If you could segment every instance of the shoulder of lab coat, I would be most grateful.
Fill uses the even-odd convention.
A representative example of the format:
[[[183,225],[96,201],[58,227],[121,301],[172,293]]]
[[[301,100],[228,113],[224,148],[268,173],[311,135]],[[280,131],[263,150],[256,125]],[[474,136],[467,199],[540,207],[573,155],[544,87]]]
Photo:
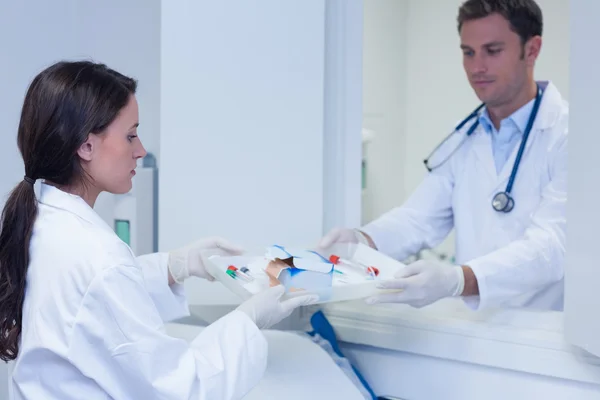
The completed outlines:
[[[538,125],[540,129],[539,134],[548,136],[546,150],[549,154],[548,172],[551,180],[543,190],[541,203],[532,214],[527,228],[522,237],[493,252],[465,263],[472,269],[477,279],[480,295],[465,298],[466,303],[473,309],[481,309],[491,306],[498,306],[520,295],[539,291],[563,279],[566,248],[567,159],[568,127],[569,105],[563,100],[555,87],[549,83],[545,93],[546,103],[540,106],[541,119]]]
[[[168,285],[168,253],[154,253],[137,257],[136,260],[142,271],[147,289],[163,321],[167,322],[184,317],[189,316],[189,308],[185,294],[184,284],[180,284]]]
[[[144,276],[136,266],[119,265],[102,270],[90,285],[78,313],[73,327],[68,350],[69,361],[85,375],[92,378],[113,398],[239,399],[259,382],[266,368],[267,346],[266,340],[254,323],[243,313],[235,310],[208,327],[189,345],[184,341],[168,336],[165,332],[162,319],[146,289]]]

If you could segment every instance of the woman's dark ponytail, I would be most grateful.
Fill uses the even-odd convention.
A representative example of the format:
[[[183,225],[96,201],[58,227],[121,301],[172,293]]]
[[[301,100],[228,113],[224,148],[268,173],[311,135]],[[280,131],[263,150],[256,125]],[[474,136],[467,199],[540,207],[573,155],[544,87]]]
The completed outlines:
[[[25,165],[25,178],[10,194],[0,217],[0,359],[5,361],[14,360],[18,355],[22,326],[23,306],[25,297],[27,271],[30,259],[30,244],[38,211],[38,205],[34,190],[34,180],[41,179],[58,187],[65,187],[85,183],[86,178],[77,151],[91,134],[102,134],[136,91],[137,82],[101,64],[87,61],[67,62],[63,61],[50,66],[36,76],[29,87],[23,105],[17,136],[17,143]]]
[[[38,210],[37,202],[32,181],[27,177],[16,186],[9,196],[0,219],[0,360],[9,361],[15,359],[18,353],[22,322],[22,312],[26,286],[26,277],[29,260],[29,245]]]

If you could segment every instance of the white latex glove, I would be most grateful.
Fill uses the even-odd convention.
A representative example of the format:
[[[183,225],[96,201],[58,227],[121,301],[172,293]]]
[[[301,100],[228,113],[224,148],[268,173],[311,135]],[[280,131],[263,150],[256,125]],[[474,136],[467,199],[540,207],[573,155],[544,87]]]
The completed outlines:
[[[395,279],[380,282],[378,287],[382,289],[402,289],[402,291],[395,293],[386,293],[370,297],[366,299],[367,304],[386,303],[405,303],[418,308],[428,305],[446,297],[461,295],[464,289],[464,274],[460,266],[450,266],[434,260],[419,260],[400,270],[394,275]]]
[[[334,228],[326,235],[322,238],[318,244],[318,248],[325,249],[335,244],[340,243],[352,243],[356,244],[361,243],[367,246],[371,247],[369,242],[365,235],[357,229],[338,228]]]
[[[284,285],[277,285],[255,295],[240,305],[237,309],[243,312],[253,320],[259,329],[267,329],[289,316],[297,307],[314,304],[319,299],[318,295],[310,294],[299,296],[283,301],[279,300],[285,292]]]
[[[194,276],[206,279],[214,282],[214,278],[207,272],[206,267],[208,257],[215,255],[226,256],[242,255],[245,250],[219,237],[211,237],[202,239],[170,252],[169,255],[168,268],[173,279],[176,283],[181,283],[190,276]]]

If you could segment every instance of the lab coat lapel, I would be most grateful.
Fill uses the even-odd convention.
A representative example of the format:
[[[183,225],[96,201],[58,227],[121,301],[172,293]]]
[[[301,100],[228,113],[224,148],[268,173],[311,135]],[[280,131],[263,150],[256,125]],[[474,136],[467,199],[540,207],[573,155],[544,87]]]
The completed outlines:
[[[517,155],[522,142],[522,137],[518,144],[516,145],[507,161],[504,165],[497,179],[497,183],[490,194],[492,196],[501,191],[505,191],[507,185],[514,166]],[[523,152],[515,178],[515,183],[518,178],[519,173],[526,167],[529,151],[541,132],[539,129],[532,128]]]
[[[554,125],[558,118],[561,111],[561,105],[562,99],[557,89],[552,83],[540,82],[541,88],[545,88],[538,114],[534,122],[522,155],[515,179],[515,183],[522,168],[526,168],[528,156],[532,147],[543,133],[545,129],[549,129]],[[519,149],[521,145],[520,140],[511,153],[510,157],[504,165],[497,179],[497,184],[493,189],[490,195],[494,196],[497,192],[505,190],[512,172]]]
[[[472,138],[473,142],[473,149],[476,159],[476,167],[481,169],[486,175],[488,179],[487,182],[496,182],[497,178],[497,175],[493,157],[491,138],[486,133],[482,127],[478,127]]]

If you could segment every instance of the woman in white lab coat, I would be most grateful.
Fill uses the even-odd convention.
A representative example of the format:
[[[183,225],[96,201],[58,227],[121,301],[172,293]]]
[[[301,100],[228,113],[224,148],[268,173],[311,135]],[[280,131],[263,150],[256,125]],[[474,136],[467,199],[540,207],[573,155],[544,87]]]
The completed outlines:
[[[289,315],[295,307],[317,300],[309,295],[281,302],[283,288],[279,286],[254,297],[204,330],[190,345],[165,334],[164,322],[187,315],[188,311],[181,283],[191,275],[211,279],[204,267],[204,259],[213,254],[236,254],[240,250],[219,238],[204,239],[172,252],[135,257],[129,248],[92,209],[100,192],[127,193],[131,188],[137,160],[147,154],[137,135],[138,108],[135,96],[136,82],[102,65],[88,62],[60,62],[41,72],[33,81],[26,95],[18,131],[18,145],[25,163],[25,177],[10,194],[3,211],[0,238],[0,358],[5,361],[16,360],[12,380],[15,399],[239,399],[260,380],[266,367],[267,343],[259,329],[268,327]],[[39,199],[34,192],[34,181],[43,180]]]

